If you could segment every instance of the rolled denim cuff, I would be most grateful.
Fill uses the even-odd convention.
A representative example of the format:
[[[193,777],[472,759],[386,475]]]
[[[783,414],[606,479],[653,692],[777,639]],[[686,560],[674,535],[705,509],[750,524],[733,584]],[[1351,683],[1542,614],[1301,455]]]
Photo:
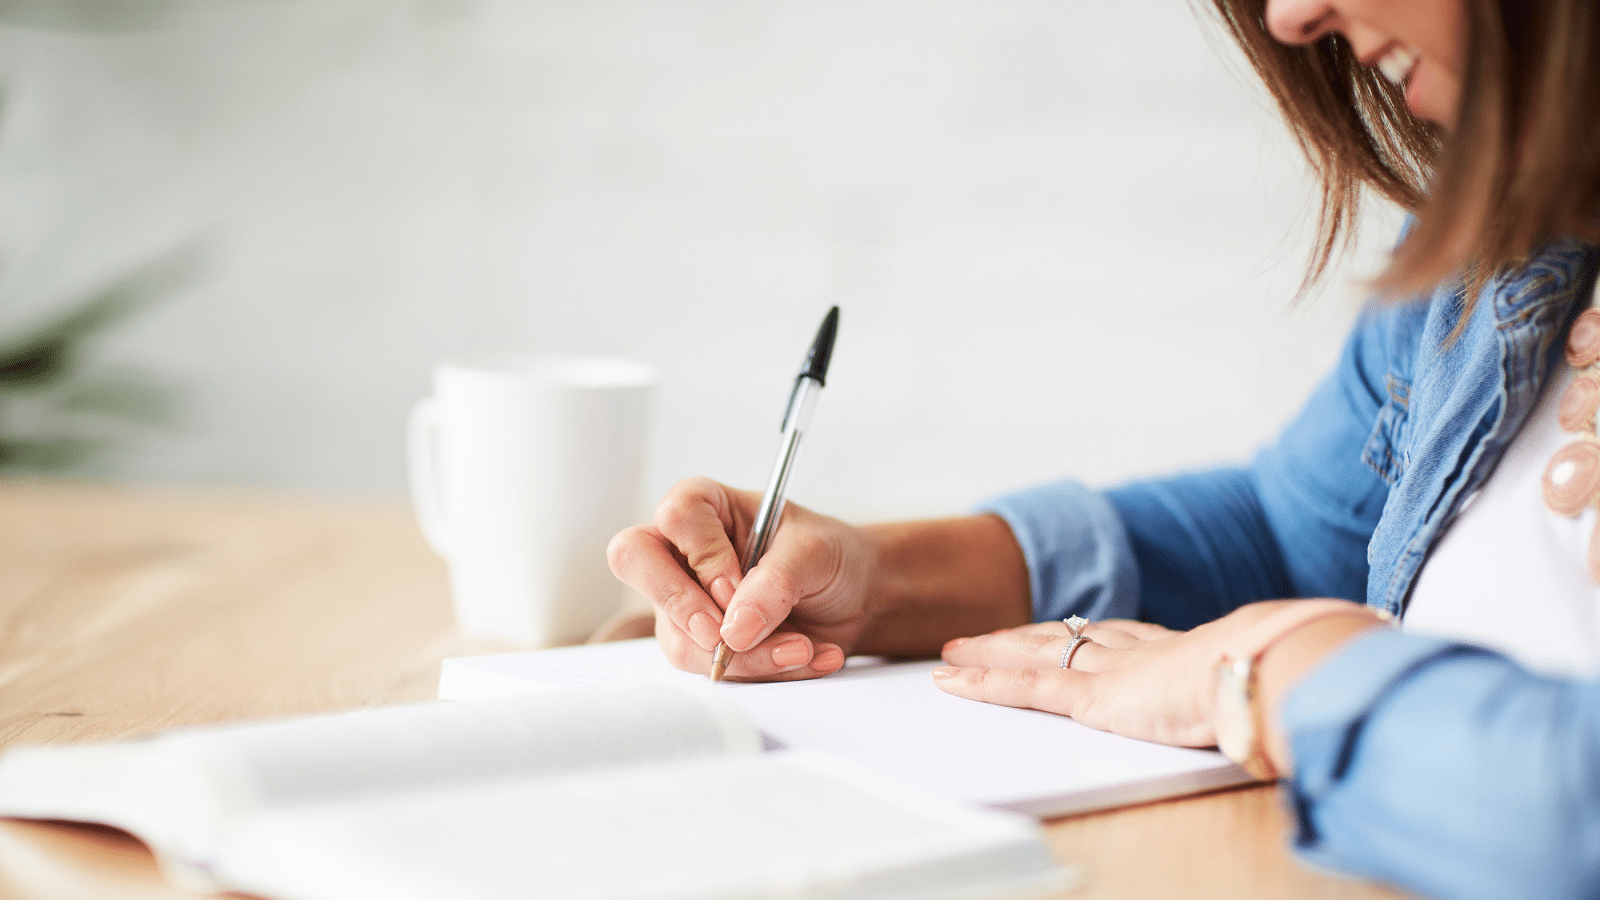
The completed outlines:
[[[1294,790],[1312,802],[1334,789],[1339,781],[1350,742],[1373,707],[1394,683],[1427,661],[1455,648],[1455,641],[1401,633],[1392,629],[1378,629],[1357,636],[1319,663],[1285,694],[1279,709],[1281,725],[1289,737],[1296,770]]]
[[[1066,481],[1047,484],[992,498],[978,505],[976,511],[998,514],[1008,525],[1023,551],[1028,568],[1034,621],[1058,620],[1076,614],[1092,620],[1135,617],[1138,608],[1139,584],[1137,567],[1124,524],[1110,502],[1100,493],[1075,482]]]
[[[1319,858],[1327,835],[1319,833],[1318,807],[1333,801],[1346,781],[1355,776],[1355,749],[1375,710],[1397,685],[1442,658],[1464,655],[1483,655],[1488,652],[1447,639],[1406,633],[1393,629],[1376,629],[1352,639],[1315,666],[1285,694],[1278,711],[1296,765],[1293,780],[1285,786],[1296,821],[1296,850],[1309,861],[1338,865],[1342,863]]]
[[[1600,739],[1600,682],[1541,676],[1488,649],[1438,638],[1377,628],[1335,650],[1287,693],[1278,710],[1291,745],[1296,771],[1284,790],[1296,819],[1295,848],[1302,861],[1393,884],[1410,895],[1443,898],[1545,898],[1600,897],[1600,811],[1593,802],[1596,746]]]

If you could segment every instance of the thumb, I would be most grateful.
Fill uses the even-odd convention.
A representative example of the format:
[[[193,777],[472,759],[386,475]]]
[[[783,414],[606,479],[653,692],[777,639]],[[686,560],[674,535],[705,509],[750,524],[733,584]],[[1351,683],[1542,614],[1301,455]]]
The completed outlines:
[[[794,569],[781,558],[769,553],[763,560],[747,573],[727,608],[728,612],[721,630],[721,637],[731,649],[742,652],[757,644],[786,619],[805,591]]]

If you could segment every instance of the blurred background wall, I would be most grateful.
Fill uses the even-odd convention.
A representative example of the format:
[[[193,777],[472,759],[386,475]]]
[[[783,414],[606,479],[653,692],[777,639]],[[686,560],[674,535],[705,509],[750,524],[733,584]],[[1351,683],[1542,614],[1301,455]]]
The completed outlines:
[[[318,0],[0,4],[0,348],[39,334],[86,300],[133,280],[143,301],[89,333],[69,363],[106,389],[67,427],[46,393],[21,391],[0,418],[12,432],[88,429],[95,449],[45,468],[63,477],[403,494],[403,421],[441,355],[506,347],[642,357],[662,368],[647,481],[650,498],[691,473],[759,487],[772,458],[783,398],[815,325],[830,303],[843,307],[834,368],[791,492],[796,500],[851,518],[948,513],[999,490],[1069,474],[1097,484],[1155,471],[1245,458],[1278,428],[1333,359],[1355,307],[1354,281],[1391,239],[1394,216],[1378,211],[1358,257],[1321,292],[1294,306],[1313,200],[1304,171],[1261,91],[1194,4],[1169,0]]]

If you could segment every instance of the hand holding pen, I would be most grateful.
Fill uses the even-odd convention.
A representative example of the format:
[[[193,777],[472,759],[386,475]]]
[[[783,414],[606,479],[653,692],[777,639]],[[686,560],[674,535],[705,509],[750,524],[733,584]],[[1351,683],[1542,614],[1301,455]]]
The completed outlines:
[[[838,319],[836,309],[829,312],[795,381],[783,421],[783,439],[764,495],[731,489],[707,479],[690,479],[675,485],[657,507],[653,524],[629,529],[614,538],[608,555],[616,576],[653,601],[657,611],[656,635],[667,657],[681,669],[710,672],[714,650],[722,644],[729,678],[770,680],[814,677],[837,670],[865,626],[869,552],[859,529],[783,501],[789,473],[825,375]]]
[[[782,440],[768,484],[747,538],[740,571],[746,575],[763,557],[778,527],[785,505],[788,481],[798,454],[800,443],[809,425],[820,391],[824,387],[837,333],[839,310],[835,305],[825,317],[813,341],[792,388],[781,428]],[[713,683],[722,680],[734,650],[723,640],[714,649],[709,676]]]

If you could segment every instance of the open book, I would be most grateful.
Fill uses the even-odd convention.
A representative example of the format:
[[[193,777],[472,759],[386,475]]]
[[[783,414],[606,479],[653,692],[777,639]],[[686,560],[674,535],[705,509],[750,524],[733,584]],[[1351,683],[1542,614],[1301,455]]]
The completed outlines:
[[[1165,746],[1100,732],[1062,716],[979,703],[939,691],[929,673],[937,662],[893,663],[854,657],[846,669],[825,678],[798,682],[718,685],[719,691],[740,706],[771,746],[823,751],[955,800],[1047,817],[1137,803],[1252,782],[1250,775],[1216,751]],[[440,698],[462,700],[520,695],[574,685],[643,684],[697,686],[707,684],[705,677],[675,670],[665,660],[653,638],[557,649],[445,660],[440,681]]]
[[[0,815],[99,822],[129,831],[148,843],[168,878],[188,888],[233,890],[281,900],[495,900],[514,898],[916,898],[928,900],[982,896],[1035,896],[1067,887],[1072,873],[1053,862],[1032,820],[953,803],[820,753],[762,752],[759,734],[724,694],[702,687],[570,688],[506,699],[396,707],[233,726],[179,730],[133,742],[17,748],[0,757]]]

